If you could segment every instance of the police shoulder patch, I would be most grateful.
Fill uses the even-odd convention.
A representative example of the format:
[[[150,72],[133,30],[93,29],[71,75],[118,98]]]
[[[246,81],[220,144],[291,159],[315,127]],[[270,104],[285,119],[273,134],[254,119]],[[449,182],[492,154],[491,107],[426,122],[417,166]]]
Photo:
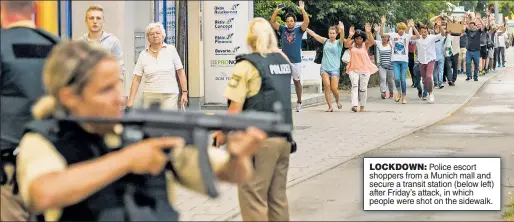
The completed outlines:
[[[228,85],[231,87],[237,87],[241,79],[241,76],[236,75],[232,75],[231,79],[229,80]]]

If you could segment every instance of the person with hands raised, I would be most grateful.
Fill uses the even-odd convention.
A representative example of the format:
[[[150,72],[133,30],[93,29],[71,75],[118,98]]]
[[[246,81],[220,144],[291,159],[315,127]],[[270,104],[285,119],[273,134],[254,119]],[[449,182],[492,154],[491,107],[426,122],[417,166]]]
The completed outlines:
[[[317,34],[313,31],[311,29],[307,29],[307,33],[312,36],[319,42],[323,44],[323,54],[320,72],[322,79],[324,88],[325,96],[326,101],[329,109],[325,112],[333,112],[331,93],[334,95],[338,109],[342,109],[342,104],[340,101],[338,88],[340,75],[340,59],[341,55],[344,45],[344,25],[340,20],[338,26],[331,26],[328,31],[328,39]],[[339,33],[339,40],[336,39]]]
[[[481,36],[483,32],[486,32],[482,19],[479,19],[480,14],[477,14],[478,17],[473,18],[474,13],[469,12],[464,18],[464,23],[466,27],[465,32],[467,39],[467,44],[466,63],[467,81],[474,79],[474,81],[478,81],[479,65],[480,60],[481,40]],[[472,76],[471,68],[471,64],[472,60],[474,65],[474,71]],[[481,28],[478,27],[477,24],[481,24]]]
[[[389,91],[389,96],[387,98],[392,99],[394,96],[394,75],[391,61],[391,57],[393,48],[390,42],[390,37],[387,33],[382,36],[378,36],[381,38],[381,42],[376,44],[379,54],[379,59],[380,63],[379,66],[380,84],[381,98],[386,100],[387,91]],[[378,24],[375,24],[375,31],[379,30]]]
[[[357,107],[360,106],[360,112],[364,112],[367,99],[367,89],[370,76],[378,71],[378,67],[371,61],[368,55],[368,49],[376,43],[376,42],[371,31],[371,26],[368,22],[365,26],[365,32],[356,29],[352,26],[349,31],[349,35],[345,42],[345,47],[350,49],[350,62],[348,63],[346,72],[349,76],[352,85],[351,94],[352,111],[357,112]]]
[[[178,214],[172,207],[173,200],[168,198],[168,192],[172,192],[170,186],[177,182],[194,191],[205,192],[198,162],[198,150],[193,147],[184,147],[184,139],[177,137],[151,138],[123,147],[113,124],[83,123],[57,119],[58,115],[68,115],[74,117],[120,118],[124,114],[123,109],[125,101],[119,76],[119,66],[117,59],[98,45],[78,40],[62,43],[54,49],[46,62],[43,77],[47,95],[35,104],[32,111],[37,120],[29,124],[18,148],[17,163],[20,194],[32,213],[38,216],[38,220],[53,221],[74,221],[78,220],[103,221],[163,220],[178,221]],[[253,170],[250,156],[257,151],[266,136],[264,132],[250,127],[246,132],[240,132],[229,139],[228,151],[210,148],[208,152],[213,171],[219,179],[237,183],[243,182],[251,176]],[[134,210],[134,202],[148,214],[141,215],[141,210]],[[164,169],[169,161],[174,176],[169,175],[168,168]],[[135,201],[142,198],[149,201]]]
[[[295,15],[291,13],[287,13],[285,16],[285,20],[286,26],[280,25],[276,20],[278,13],[286,6],[282,4],[277,7],[271,17],[270,23],[275,30],[279,31],[280,35],[282,50],[285,53],[292,64],[293,74],[292,76],[297,96],[297,104],[296,111],[299,112],[302,110],[302,101],[301,97],[302,93],[301,79],[302,67],[301,49],[302,43],[302,37],[304,33],[307,29],[309,25],[310,21],[309,17],[305,9],[305,5],[303,1],[299,1],[299,8],[302,14],[303,20],[301,26],[296,26],[297,19]]]
[[[407,95],[406,75],[408,67],[408,45],[411,40],[416,40],[420,38],[418,31],[414,26],[414,22],[411,18],[408,22],[408,25],[402,22],[398,23],[396,27],[397,32],[393,33],[388,33],[390,37],[393,48],[393,53],[391,59],[395,76],[395,83],[398,93],[394,101],[398,102],[402,99],[402,104],[407,104]],[[384,35],[384,29],[386,21],[386,17],[382,16],[381,20],[381,24],[380,35]],[[414,32],[414,35],[408,34],[406,32],[408,28],[412,28]]]
[[[423,88],[428,94],[429,98],[428,102],[430,103],[434,102],[434,97],[433,90],[434,84],[433,79],[434,73],[434,69],[436,62],[437,57],[436,46],[436,42],[441,41],[446,38],[445,30],[443,28],[440,20],[438,20],[435,27],[440,29],[436,31],[437,35],[428,35],[428,28],[425,24],[420,26],[421,38],[416,40],[417,54],[417,59],[419,63],[419,71],[420,71],[423,83]],[[441,72],[438,73],[439,78],[442,78],[443,71],[444,65],[444,60],[442,64],[438,64],[441,66]],[[442,51],[441,55],[443,59],[444,59],[444,46],[442,43],[440,46]]]

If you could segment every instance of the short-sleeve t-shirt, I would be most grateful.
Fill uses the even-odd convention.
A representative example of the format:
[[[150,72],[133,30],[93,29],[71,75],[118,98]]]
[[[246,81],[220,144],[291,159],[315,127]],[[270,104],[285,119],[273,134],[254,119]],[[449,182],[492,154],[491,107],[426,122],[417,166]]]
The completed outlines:
[[[321,65],[322,69],[327,72],[335,72],[339,73],[340,71],[340,60],[343,47],[343,46],[340,41],[341,40],[336,39],[333,43],[328,39],[326,39],[323,50],[323,57]]]
[[[408,49],[409,43],[412,37],[412,35],[404,33],[401,37],[398,33],[389,33],[389,34],[393,48],[393,53],[391,59],[392,62],[398,61],[399,62],[407,62],[409,61],[408,54]]]
[[[279,27],[279,32],[281,36],[282,50],[288,57],[291,63],[301,63],[302,59],[301,56],[302,36],[304,32],[301,28],[302,27],[298,26],[294,27],[292,31],[290,30],[285,26],[280,25],[282,26]]]

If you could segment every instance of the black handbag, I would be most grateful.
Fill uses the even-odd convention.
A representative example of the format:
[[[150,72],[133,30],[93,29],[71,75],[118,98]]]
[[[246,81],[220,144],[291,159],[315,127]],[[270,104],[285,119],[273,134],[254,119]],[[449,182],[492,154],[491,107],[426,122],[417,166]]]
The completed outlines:
[[[323,56],[323,49],[327,41],[326,39],[324,43],[322,46],[318,47],[318,49],[316,51],[315,60],[314,58],[314,63],[319,64],[321,64]]]

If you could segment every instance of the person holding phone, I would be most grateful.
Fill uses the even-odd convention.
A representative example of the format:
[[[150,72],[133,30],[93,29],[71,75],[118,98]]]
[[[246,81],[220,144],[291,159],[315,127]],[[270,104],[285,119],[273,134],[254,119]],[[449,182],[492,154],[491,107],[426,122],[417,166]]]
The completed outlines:
[[[285,4],[280,4],[275,10],[271,17],[270,23],[275,30],[279,31],[282,45],[282,51],[285,53],[292,64],[293,72],[292,76],[297,96],[297,104],[296,111],[300,112],[302,108],[302,104],[301,95],[302,94],[301,77],[302,67],[301,62],[302,40],[302,36],[307,29],[310,21],[307,13],[305,10],[305,5],[303,1],[299,1],[299,9],[301,10],[303,18],[303,22],[301,26],[296,26],[296,22],[297,20],[295,15],[291,13],[287,13],[285,17],[286,26],[280,25],[276,20],[277,15],[284,7],[285,9]]]

